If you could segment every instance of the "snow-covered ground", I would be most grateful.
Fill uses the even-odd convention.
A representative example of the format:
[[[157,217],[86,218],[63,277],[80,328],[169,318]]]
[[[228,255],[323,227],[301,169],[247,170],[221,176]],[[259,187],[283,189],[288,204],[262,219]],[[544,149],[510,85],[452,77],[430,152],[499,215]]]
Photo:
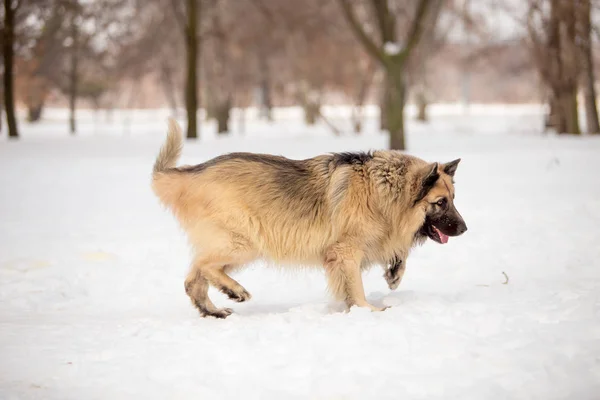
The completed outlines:
[[[443,246],[429,242],[412,254],[400,289],[390,293],[378,268],[365,274],[365,290],[371,303],[393,306],[380,314],[358,309],[342,314],[326,293],[324,276],[317,271],[287,272],[256,265],[235,276],[254,295],[250,303],[234,304],[212,289],[210,295],[218,306],[231,306],[236,312],[226,320],[201,319],[182,289],[190,256],[185,239],[170,214],[161,208],[149,188],[151,165],[166,132],[165,111],[114,115],[113,124],[84,115],[79,137],[67,136],[64,112],[49,110],[40,126],[21,125],[23,138],[17,142],[0,141],[0,399],[545,399],[599,399],[600,385],[600,138],[574,138],[540,134],[541,114],[537,107],[474,108],[467,117],[458,107],[436,107],[429,125],[408,124],[410,153],[432,161],[463,158],[456,175],[457,206],[469,226],[469,232]],[[183,163],[196,163],[228,151],[270,152],[300,159],[328,151],[361,150],[386,147],[386,136],[375,132],[376,119],[370,121],[365,135],[334,137],[326,127],[305,128],[295,110],[281,110],[274,125],[248,118],[244,136],[238,130],[230,137],[216,137],[210,124],[203,128],[203,140],[185,145]],[[329,110],[333,122],[342,125],[342,110]]]

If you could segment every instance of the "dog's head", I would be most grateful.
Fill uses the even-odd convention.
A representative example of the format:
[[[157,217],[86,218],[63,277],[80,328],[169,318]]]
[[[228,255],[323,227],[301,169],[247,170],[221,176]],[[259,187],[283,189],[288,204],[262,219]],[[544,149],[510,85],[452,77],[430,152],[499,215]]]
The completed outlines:
[[[427,237],[441,244],[447,243],[449,236],[458,236],[467,231],[467,227],[462,217],[455,207],[454,202],[455,192],[453,178],[460,160],[459,159],[443,164],[433,163],[421,169],[418,179],[420,182],[419,189],[414,202],[415,207],[423,207],[425,210],[425,216],[423,224],[417,232],[416,236],[422,238]]]

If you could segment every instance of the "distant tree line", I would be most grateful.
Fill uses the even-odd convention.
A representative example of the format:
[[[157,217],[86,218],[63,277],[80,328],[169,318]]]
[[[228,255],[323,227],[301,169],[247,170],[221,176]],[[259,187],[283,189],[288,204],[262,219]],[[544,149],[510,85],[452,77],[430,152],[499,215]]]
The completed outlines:
[[[70,112],[69,131],[75,134],[77,103],[83,98],[98,108],[114,102],[115,94],[123,92],[124,83],[130,84],[132,102],[136,95],[136,87],[143,78],[152,77],[159,85],[174,114],[183,105],[186,110],[188,139],[200,137],[198,118],[201,109],[206,118],[214,120],[220,133],[229,132],[232,107],[243,109],[253,104],[259,106],[263,119],[272,120],[271,109],[276,104],[302,105],[307,125],[322,120],[337,134],[341,131],[322,114],[321,108],[333,95],[353,105],[352,124],[357,133],[362,130],[363,109],[367,98],[379,98],[381,128],[390,133],[390,148],[406,149],[404,107],[410,95],[418,107],[418,119],[426,122],[429,87],[428,74],[432,60],[448,42],[449,32],[460,31],[473,43],[470,53],[464,55],[464,69],[467,74],[470,62],[495,52],[498,47],[481,11],[468,0],[314,0],[292,1],[269,0],[4,0],[4,7],[0,11],[0,43],[2,50],[2,102],[10,137],[19,137],[15,106],[17,97],[27,110],[27,119],[31,122],[40,121],[50,92],[58,89],[68,100]],[[596,0],[527,0],[513,10],[509,1],[505,6],[523,26],[522,41],[526,47],[529,64],[536,68],[549,109],[548,125],[560,132],[579,133],[577,94],[583,92],[587,131],[600,132],[595,102],[593,40],[596,35],[591,16]],[[483,0],[479,5],[486,2],[503,5],[501,0]]]

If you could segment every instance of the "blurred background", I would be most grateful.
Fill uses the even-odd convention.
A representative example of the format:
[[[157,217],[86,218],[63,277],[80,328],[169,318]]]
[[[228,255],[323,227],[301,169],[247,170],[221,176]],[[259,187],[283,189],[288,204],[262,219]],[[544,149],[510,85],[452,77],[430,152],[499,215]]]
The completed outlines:
[[[34,131],[41,122],[49,122],[43,131],[82,134],[79,122],[88,127],[110,126],[110,131],[128,132],[131,119],[159,122],[164,131],[164,117],[170,114],[182,120],[189,138],[245,133],[247,119],[264,122],[263,129],[293,114],[297,125],[309,130],[317,125],[335,135],[359,134],[367,128],[389,133],[389,148],[406,149],[405,133],[408,123],[426,123],[439,114],[467,114],[476,106],[493,114],[513,113],[530,115],[527,132],[551,131],[571,134],[600,133],[596,105],[597,48],[600,31],[594,17],[600,5],[596,0],[227,0],[4,0],[0,21],[3,75],[1,133],[17,139],[21,130]]]

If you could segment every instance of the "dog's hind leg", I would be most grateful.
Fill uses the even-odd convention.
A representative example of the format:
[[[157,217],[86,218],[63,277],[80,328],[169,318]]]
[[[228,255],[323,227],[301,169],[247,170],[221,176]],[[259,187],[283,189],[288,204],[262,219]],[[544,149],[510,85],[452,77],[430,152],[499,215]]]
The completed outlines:
[[[328,284],[330,290],[338,300],[343,300],[348,307],[355,306],[368,308],[374,311],[383,311],[385,308],[376,307],[368,303],[365,297],[361,273],[361,266],[362,252],[353,248],[349,245],[337,243],[328,250],[326,255],[325,268],[327,272]]]
[[[210,316],[218,318],[225,318],[231,314],[232,310],[228,308],[218,309],[212,302],[208,296],[208,292],[209,284],[206,278],[202,276],[198,269],[193,266],[185,281],[185,290],[189,297],[192,303],[198,310],[203,317]]]
[[[228,265],[224,265],[219,267],[211,267],[203,269],[203,273],[211,284],[220,291],[228,296],[232,300],[239,302],[243,302],[252,298],[251,297],[250,293],[241,285],[235,280],[229,276],[224,272],[224,268]]]
[[[218,251],[211,251],[209,255],[204,256],[195,263],[199,272],[210,284],[233,300],[239,302],[243,302],[248,300],[252,297],[249,292],[235,280],[228,275],[224,270],[231,270],[236,266],[242,265],[253,258],[244,252],[240,252],[230,248],[226,248]]]

